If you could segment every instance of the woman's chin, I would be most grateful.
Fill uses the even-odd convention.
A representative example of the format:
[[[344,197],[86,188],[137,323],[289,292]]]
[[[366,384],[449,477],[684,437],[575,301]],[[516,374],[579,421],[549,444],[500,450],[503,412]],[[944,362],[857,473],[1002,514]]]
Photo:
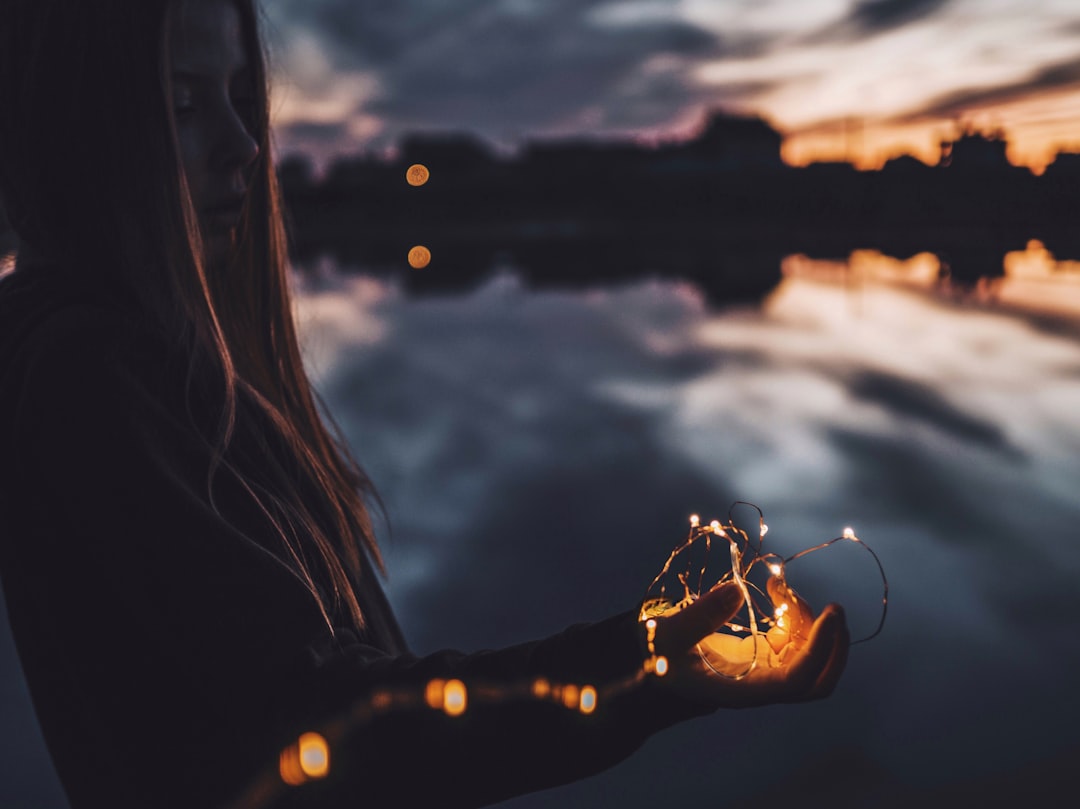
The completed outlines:
[[[225,230],[212,230],[205,235],[204,242],[204,253],[207,266],[212,269],[224,268],[228,264],[235,245],[235,229],[227,229]]]

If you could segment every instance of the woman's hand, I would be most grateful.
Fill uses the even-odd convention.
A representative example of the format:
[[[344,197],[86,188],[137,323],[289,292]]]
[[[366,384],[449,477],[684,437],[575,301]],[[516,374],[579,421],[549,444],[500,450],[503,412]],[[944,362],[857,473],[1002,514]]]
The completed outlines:
[[[784,585],[771,579],[768,590],[775,608],[784,603],[784,626],[755,637],[739,638],[714,632],[733,618],[744,603],[741,589],[733,581],[716,588],[676,613],[656,617],[655,650],[668,659],[669,671],[659,682],[682,696],[713,708],[743,708],[775,703],[798,702],[824,698],[833,691],[845,667],[850,640],[843,609],[837,604],[828,604],[815,619],[808,605]]]

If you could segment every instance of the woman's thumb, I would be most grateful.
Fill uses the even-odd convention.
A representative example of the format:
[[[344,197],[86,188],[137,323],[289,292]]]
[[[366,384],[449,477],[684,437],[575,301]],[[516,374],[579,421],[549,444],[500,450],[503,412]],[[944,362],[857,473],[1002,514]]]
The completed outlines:
[[[655,641],[656,654],[667,656],[679,654],[691,648],[702,639],[720,628],[734,616],[743,604],[743,592],[735,581],[729,581],[718,586],[677,612],[657,618]]]

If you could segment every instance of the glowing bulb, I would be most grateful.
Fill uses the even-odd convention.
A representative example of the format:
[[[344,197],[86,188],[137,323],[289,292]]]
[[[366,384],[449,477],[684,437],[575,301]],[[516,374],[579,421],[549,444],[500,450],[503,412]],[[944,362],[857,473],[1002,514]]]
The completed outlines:
[[[782,572],[782,567],[778,564],[770,564],[769,569],[773,576],[780,576]]]
[[[843,537],[847,539],[854,539],[856,535],[854,529],[851,527],[845,527],[843,530]]]
[[[387,711],[392,707],[394,698],[392,693],[388,691],[375,691],[371,697],[371,705],[374,710],[380,712]]]
[[[597,693],[594,687],[587,685],[582,688],[580,698],[580,711],[584,714],[590,714],[595,711],[597,703]]]
[[[668,671],[668,662],[667,658],[663,656],[656,657],[655,666],[655,671],[658,676],[664,676]]]
[[[721,526],[718,520],[714,520],[710,523],[710,527],[714,533],[721,533]]]
[[[432,679],[427,685],[425,691],[425,700],[429,707],[435,710],[443,710],[444,700],[445,681],[438,679]]]
[[[421,245],[417,245],[410,250],[408,256],[408,261],[411,267],[415,269],[422,269],[428,266],[431,260],[431,253],[429,249]]]
[[[467,693],[466,688],[463,682],[459,680],[450,680],[445,684],[443,698],[443,709],[448,716],[459,716],[465,712],[467,705]]]
[[[565,685],[562,691],[562,700],[565,707],[574,710],[579,709],[580,705],[580,689],[575,685]]]
[[[299,762],[298,748],[294,745],[282,751],[279,760],[279,773],[281,778],[284,783],[290,786],[300,786],[307,780],[303,773],[302,769]]]
[[[767,524],[762,523],[760,529],[760,536],[763,537],[768,533],[769,528]]]
[[[646,626],[648,630],[655,630],[657,623],[655,619],[650,618],[646,622]]]
[[[283,750],[279,758],[279,773],[283,782],[291,786],[300,786],[309,780],[323,778],[329,773],[329,748],[325,739],[317,733],[306,733],[300,736],[298,742]]]
[[[695,528],[699,527],[700,523],[700,516],[697,514],[692,514],[689,519],[691,526]]]
[[[538,678],[533,683],[532,688],[532,692],[535,697],[542,699],[548,697],[551,692],[551,687],[548,681],[542,678]]]
[[[407,169],[406,178],[409,185],[416,187],[424,185],[430,177],[430,173],[427,167],[421,164],[413,164]]]
[[[299,760],[301,769],[305,776],[312,779],[324,778],[329,773],[329,748],[325,739],[317,733],[305,733],[299,738]]]

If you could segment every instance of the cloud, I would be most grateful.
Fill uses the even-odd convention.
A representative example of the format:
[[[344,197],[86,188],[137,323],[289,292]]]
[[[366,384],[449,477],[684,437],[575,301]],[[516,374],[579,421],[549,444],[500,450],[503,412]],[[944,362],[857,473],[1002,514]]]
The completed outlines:
[[[1074,58],[1049,65],[1036,70],[1026,77],[1013,82],[996,85],[961,89],[936,96],[924,105],[906,114],[895,116],[892,120],[897,123],[911,123],[920,121],[961,116],[972,110],[1005,104],[1034,96],[1042,92],[1080,86],[1080,58]]]
[[[825,44],[857,41],[892,31],[910,24],[930,17],[941,11],[952,0],[858,0],[840,20],[814,30],[799,40],[806,44]]]
[[[893,29],[927,17],[941,10],[951,0],[861,0],[853,8],[847,21],[860,31],[867,33]]]
[[[376,115],[385,125],[382,137],[390,140],[411,129],[470,129],[497,140],[511,132],[535,133],[664,126],[693,106],[708,103],[725,93],[699,87],[689,74],[696,59],[760,48],[760,43],[734,38],[730,42],[678,16],[677,4],[668,0],[646,4],[636,3],[506,0],[500,3],[460,0],[451,6],[431,0],[300,3],[296,0],[276,0],[267,7],[273,16],[314,36],[323,46],[323,56],[339,73],[369,72],[377,78],[378,92],[357,101],[356,114]]]
[[[314,141],[324,143],[332,143],[340,141],[347,133],[348,127],[344,121],[330,122],[304,121],[296,121],[279,127],[279,134],[291,141]]]
[[[721,518],[735,496],[762,505],[771,526],[767,548],[785,554],[833,537],[849,522],[882,558],[893,594],[883,637],[852,652],[851,669],[833,699],[806,712],[724,715],[726,766],[741,773],[760,763],[760,750],[780,732],[786,741],[785,773],[799,767],[807,753],[854,741],[865,754],[912,784],[1023,764],[1005,741],[1033,728],[1053,746],[1073,738],[1056,705],[1071,694],[1077,651],[1058,642],[1080,600],[1073,586],[1080,549],[1054,539],[1077,519],[1077,408],[1065,388],[1075,377],[1080,344],[999,314],[943,307],[919,294],[864,285],[855,303],[849,287],[786,281],[760,312],[709,313],[686,288],[655,282],[587,293],[531,292],[505,278],[468,294],[415,299],[363,290],[356,306],[322,310],[322,323],[343,336],[324,382],[327,401],[395,514],[396,542],[389,550],[389,595],[417,652],[448,646],[470,650],[520,641],[623,609],[640,597],[694,510]],[[700,776],[715,766],[716,725],[708,721],[671,729],[628,765],[563,790],[514,801],[514,806],[596,807],[599,788],[609,804],[631,809],[672,802],[715,803],[717,782]],[[789,566],[796,589],[845,603],[854,637],[873,629],[880,615],[881,582],[865,551],[842,544]],[[347,338],[356,319],[379,318],[382,337]],[[1031,390],[1051,392],[1030,406]]]

